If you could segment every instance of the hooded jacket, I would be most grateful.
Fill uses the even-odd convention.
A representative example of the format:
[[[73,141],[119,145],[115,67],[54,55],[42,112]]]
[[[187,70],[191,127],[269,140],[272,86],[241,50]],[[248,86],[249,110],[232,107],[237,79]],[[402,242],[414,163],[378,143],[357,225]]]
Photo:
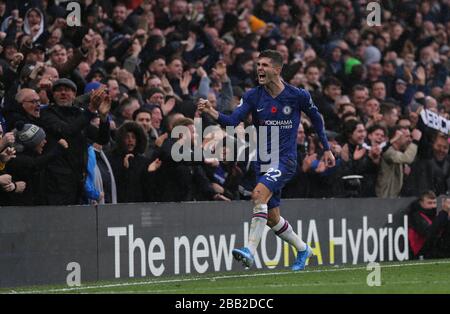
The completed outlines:
[[[126,203],[152,201],[152,195],[154,195],[154,173],[149,173],[147,169],[151,160],[143,155],[147,146],[147,138],[144,130],[136,122],[127,122],[118,129],[116,135],[116,147],[107,156],[112,168],[116,182],[117,190],[117,203]],[[128,132],[132,132],[136,138],[136,145],[133,151],[130,153],[125,145],[125,139]],[[129,158],[129,168],[124,167],[124,159],[127,154],[132,154],[135,156]]]
[[[28,14],[32,11],[37,11],[41,18],[40,24],[40,28],[37,34],[32,38],[32,42],[34,43],[38,41],[43,42],[46,40],[49,35],[45,28],[45,19],[44,15],[40,9],[36,7],[32,7],[26,11],[24,17],[24,21],[23,30],[27,35],[31,35],[31,28],[29,23]],[[16,30],[14,27],[11,27],[10,22],[14,17],[11,15],[4,19],[0,27],[0,31],[8,33],[8,37],[15,38]],[[44,36],[40,38],[43,34]]]
[[[31,27],[29,22],[29,18],[28,16],[31,11],[33,11],[37,12],[40,16],[40,28],[38,32],[32,39],[33,43],[37,41],[41,35],[45,32],[45,28],[44,19],[45,19],[44,15],[39,8],[31,8],[26,12],[24,20],[24,26],[23,26],[25,34],[31,35]]]

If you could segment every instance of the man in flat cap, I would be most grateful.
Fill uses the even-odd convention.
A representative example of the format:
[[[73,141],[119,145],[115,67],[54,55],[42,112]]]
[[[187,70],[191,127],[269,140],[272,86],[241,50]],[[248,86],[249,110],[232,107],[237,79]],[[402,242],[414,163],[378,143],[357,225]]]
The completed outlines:
[[[46,196],[48,205],[72,205],[81,203],[83,187],[86,169],[88,138],[99,144],[106,144],[109,140],[109,121],[108,114],[110,109],[111,101],[103,86],[91,93],[89,104],[85,110],[73,105],[77,89],[76,84],[69,79],[63,78],[54,82],[52,88],[54,103],[41,111],[41,124],[45,129],[48,143],[45,149],[51,149],[56,145],[58,140],[62,138],[67,141],[69,147],[65,153],[51,162],[47,168]],[[98,116],[100,117],[100,125],[98,129],[89,122]]]

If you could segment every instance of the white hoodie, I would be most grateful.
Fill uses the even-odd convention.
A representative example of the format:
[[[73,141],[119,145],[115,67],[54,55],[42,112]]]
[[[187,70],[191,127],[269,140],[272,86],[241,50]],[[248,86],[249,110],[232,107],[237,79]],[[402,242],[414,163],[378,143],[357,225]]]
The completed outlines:
[[[37,8],[31,8],[26,12],[24,22],[24,32],[29,35],[31,35],[31,30],[28,18],[30,11],[34,11],[38,12],[41,18],[40,23],[40,28],[37,34],[32,38],[32,40],[33,44],[42,34],[44,31],[44,16],[42,12]]]

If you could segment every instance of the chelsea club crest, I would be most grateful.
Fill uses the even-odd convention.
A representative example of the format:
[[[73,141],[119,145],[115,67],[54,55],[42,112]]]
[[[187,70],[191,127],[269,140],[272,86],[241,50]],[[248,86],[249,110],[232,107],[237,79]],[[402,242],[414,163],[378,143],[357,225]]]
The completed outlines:
[[[285,115],[289,115],[292,111],[292,108],[289,106],[284,106],[282,110],[282,111]]]

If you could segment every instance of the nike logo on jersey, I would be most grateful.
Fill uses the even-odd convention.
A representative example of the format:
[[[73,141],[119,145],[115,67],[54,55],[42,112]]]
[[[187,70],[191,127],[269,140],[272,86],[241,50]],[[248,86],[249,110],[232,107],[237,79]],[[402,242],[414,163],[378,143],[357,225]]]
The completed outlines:
[[[263,108],[257,108],[257,112],[260,112],[265,109]]]

